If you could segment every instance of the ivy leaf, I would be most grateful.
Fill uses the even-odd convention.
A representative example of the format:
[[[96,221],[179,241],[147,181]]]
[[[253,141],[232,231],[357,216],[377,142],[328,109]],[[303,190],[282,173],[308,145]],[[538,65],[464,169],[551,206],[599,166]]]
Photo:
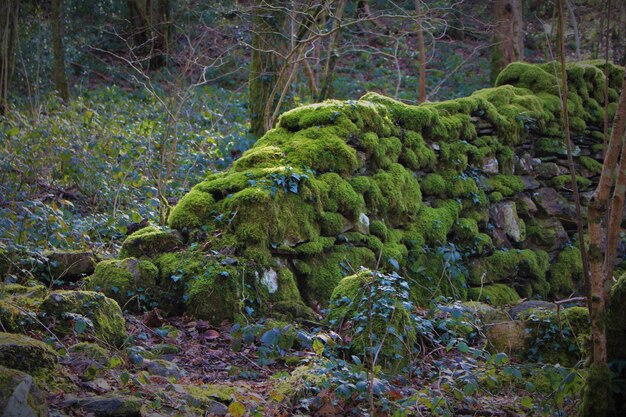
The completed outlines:
[[[397,260],[393,258],[390,258],[389,261],[390,265],[396,270],[399,270],[400,268],[400,266]]]
[[[312,346],[313,351],[318,355],[320,356],[323,354],[325,346],[321,340],[317,338],[316,337],[313,341]]]
[[[242,403],[235,401],[228,406],[228,412],[234,417],[242,417],[246,410],[246,408]]]

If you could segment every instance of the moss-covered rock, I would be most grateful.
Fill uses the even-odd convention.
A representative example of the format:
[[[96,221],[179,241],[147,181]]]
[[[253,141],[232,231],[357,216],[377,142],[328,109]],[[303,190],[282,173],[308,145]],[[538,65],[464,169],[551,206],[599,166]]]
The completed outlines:
[[[54,317],[56,324],[54,331],[62,335],[76,331],[80,334],[84,332],[91,333],[102,341],[117,345],[121,345],[126,337],[125,319],[117,302],[100,293],[89,291],[53,291],[42,303],[41,310],[45,312],[47,317]]]
[[[514,288],[504,284],[491,284],[483,287],[475,288],[470,288],[468,291],[468,298],[472,300],[485,302],[491,305],[498,306],[509,305],[517,303],[520,299],[520,298]]]
[[[380,289],[386,285],[384,275],[368,270],[363,270],[354,275],[343,278],[333,291],[327,317],[328,322],[339,329],[346,323],[353,323],[356,327],[351,335],[351,345],[354,353],[365,356],[376,352],[371,352],[372,342],[382,362],[389,366],[396,366],[410,355],[412,351],[412,346],[416,341],[416,334],[406,306],[399,300],[393,301],[385,297],[389,297]]]
[[[530,359],[552,364],[560,364],[564,366],[573,366],[585,357],[589,336],[589,313],[587,308],[581,307],[572,307],[561,310],[532,309],[525,312],[522,317],[526,334],[526,356]]]
[[[559,253],[555,261],[551,265],[549,271],[550,294],[557,298],[562,298],[566,297],[576,290],[581,290],[583,283],[582,275],[583,271],[581,254],[579,249],[574,246],[567,246]]]
[[[43,256],[47,259],[47,271],[53,281],[59,280],[67,282],[74,282],[81,278],[93,273],[96,263],[95,259],[92,253],[88,251],[82,251],[76,250],[74,251],[50,251],[44,252]]]
[[[16,333],[23,333],[36,324],[36,316],[40,305],[47,293],[47,288],[41,285],[31,286],[24,286],[17,284],[12,284],[0,283],[0,321],[2,328],[9,332]]]
[[[46,401],[45,395],[37,386],[33,378],[26,373],[0,366],[0,410],[4,411],[3,415],[8,416],[21,416],[44,417],[49,415],[48,407]]]
[[[15,369],[31,373],[32,372],[40,373],[44,371],[52,369],[58,361],[58,354],[49,346],[42,342],[23,335],[0,332],[0,365],[8,368]]]
[[[152,226],[147,226],[133,233],[125,239],[120,250],[119,259],[123,259],[132,257],[136,258],[151,257],[155,255],[174,251],[178,249],[182,243],[181,238],[178,232],[174,230],[165,230]]]
[[[148,260],[139,260],[135,258],[127,258],[122,260],[109,260],[98,263],[94,273],[86,282],[85,287],[90,290],[102,291],[106,296],[115,300],[124,308],[140,312],[141,308],[152,307],[151,302],[157,298],[158,292],[156,287],[158,274],[158,268]]]

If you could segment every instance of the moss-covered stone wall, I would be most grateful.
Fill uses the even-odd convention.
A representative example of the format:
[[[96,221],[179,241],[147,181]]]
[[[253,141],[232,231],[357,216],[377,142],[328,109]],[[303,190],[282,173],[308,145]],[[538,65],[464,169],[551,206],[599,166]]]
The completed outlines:
[[[355,101],[328,101],[294,109],[281,116],[276,128],[268,132],[226,172],[210,174],[181,199],[170,215],[169,226],[181,233],[183,243],[170,250],[198,251],[213,263],[210,279],[186,276],[186,293],[198,297],[199,285],[231,296],[230,304],[240,307],[252,301],[269,310],[280,304],[286,313],[303,312],[300,300],[309,306],[325,306],[339,280],[362,266],[399,271],[410,279],[412,297],[419,303],[441,294],[458,298],[499,296],[503,283],[515,291],[506,291],[506,300],[522,297],[561,297],[580,287],[580,258],[572,248],[576,246],[573,205],[567,167],[556,64],[513,63],[498,76],[496,87],[477,91],[470,96],[445,102],[410,106],[372,92]],[[599,62],[568,64],[569,104],[575,158],[583,197],[588,198],[597,178],[601,161],[604,108],[604,76]],[[609,87],[609,120],[614,116],[623,69],[611,65]],[[185,276],[184,265],[172,275],[161,280]],[[134,247],[141,247],[140,236],[134,236]],[[220,319],[233,316],[217,314]]]

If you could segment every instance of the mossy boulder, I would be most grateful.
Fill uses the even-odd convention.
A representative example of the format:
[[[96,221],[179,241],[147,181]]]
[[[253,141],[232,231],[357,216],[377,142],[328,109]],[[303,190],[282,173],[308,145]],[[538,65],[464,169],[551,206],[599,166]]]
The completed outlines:
[[[120,346],[126,337],[125,319],[119,306],[113,299],[107,298],[104,294],[90,291],[53,291],[44,301],[41,306],[41,310],[49,317],[54,318],[56,324],[54,330],[61,335],[70,333],[79,329],[78,333],[92,334],[103,341]]]
[[[48,371],[56,365],[58,361],[58,353],[45,343],[40,341],[23,335],[0,332],[0,366],[32,373],[32,372],[39,373]]]
[[[589,341],[590,329],[588,308],[582,307],[571,307],[560,310],[532,309],[527,311],[522,317],[526,334],[526,345],[525,356],[530,359],[536,360],[544,363],[557,364],[564,366],[573,366],[580,361],[585,358]]]
[[[369,270],[362,270],[356,274],[343,278],[336,287],[332,293],[330,305],[326,319],[334,327],[340,329],[346,324],[351,323],[355,326],[351,335],[351,344],[353,353],[365,356],[379,351],[379,359],[389,367],[397,366],[411,354],[413,345],[417,339],[415,330],[407,306],[393,296],[389,296],[385,291],[392,283],[397,275],[389,280],[383,274]],[[372,340],[375,352],[370,349]],[[396,289],[400,291],[406,291],[405,287]]]
[[[166,230],[153,226],[149,226],[136,231],[125,239],[120,250],[119,259],[123,259],[132,257],[137,258],[145,257],[149,258],[155,255],[175,251],[180,247],[182,243],[180,233],[174,230]]]
[[[510,305],[518,302],[520,298],[514,288],[504,284],[490,284],[483,287],[475,288],[470,288],[468,292],[468,299],[472,300],[485,302],[491,305],[496,306]]]
[[[31,327],[36,325],[36,317],[39,307],[47,292],[46,287],[40,285],[32,286],[24,286],[17,284],[10,284],[0,283],[0,322],[6,331],[14,333],[23,333]]]
[[[3,410],[3,416],[15,416],[48,417],[49,413],[45,395],[37,386],[32,376],[18,370],[0,366],[0,410]]]
[[[119,305],[130,310],[139,311],[144,308],[151,307],[151,302],[158,297],[158,291],[156,287],[158,275],[158,268],[148,260],[141,260],[134,258],[127,258],[122,260],[109,260],[100,262],[96,267],[94,274],[86,280],[85,287],[90,290],[101,291],[108,297],[117,301]]]

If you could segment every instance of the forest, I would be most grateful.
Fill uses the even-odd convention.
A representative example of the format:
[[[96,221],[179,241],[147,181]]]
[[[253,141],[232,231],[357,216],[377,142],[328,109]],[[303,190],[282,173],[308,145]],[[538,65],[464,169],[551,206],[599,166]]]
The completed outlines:
[[[336,416],[549,416],[626,417],[626,23],[625,0],[235,0],[220,2],[189,0],[1,0],[0,5],[0,409],[3,417]]]

